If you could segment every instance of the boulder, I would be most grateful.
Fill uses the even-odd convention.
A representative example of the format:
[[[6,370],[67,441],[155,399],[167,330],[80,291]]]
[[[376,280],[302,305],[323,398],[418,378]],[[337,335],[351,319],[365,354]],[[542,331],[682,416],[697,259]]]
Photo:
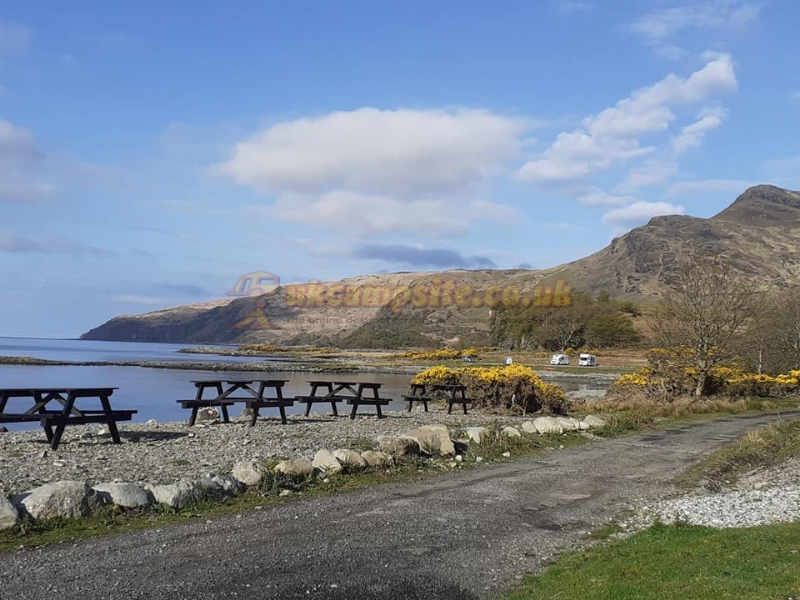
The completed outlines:
[[[362,459],[371,467],[378,468],[391,463],[391,457],[384,453],[379,451],[373,451],[369,450],[361,453]]]
[[[281,461],[274,468],[275,471],[293,477],[307,477],[313,474],[314,468],[311,461],[305,458],[298,459]]]
[[[606,426],[606,422],[602,419],[594,415],[589,415],[584,418],[584,420],[591,428],[602,427]]]
[[[60,481],[46,484],[17,496],[11,502],[35,519],[43,520],[57,518],[74,518],[90,516],[94,510],[102,506],[102,500],[85,482],[75,481]]]
[[[198,410],[196,418],[196,423],[205,422],[211,422],[219,420],[220,416],[220,413],[218,409],[211,407],[206,407]]]
[[[455,447],[453,442],[450,437],[449,431],[447,427],[443,425],[426,425],[404,433],[401,437],[413,440],[417,443],[422,452],[431,456],[436,455],[446,456],[455,454]]]
[[[153,494],[156,502],[167,505],[173,508],[180,509],[202,500],[204,495],[202,488],[194,482],[183,480],[173,484],[148,486],[148,490]]]
[[[420,448],[418,443],[413,439],[394,436],[379,436],[377,440],[380,451],[393,456],[413,455],[420,454]]]
[[[136,508],[148,506],[153,503],[153,497],[148,492],[138,485],[133,483],[102,483],[92,486],[94,490],[104,502],[127,508]]]
[[[578,420],[572,417],[559,416],[555,419],[561,426],[564,431],[576,431],[580,429],[580,425]]]
[[[533,420],[533,423],[537,431],[541,434],[563,434],[563,428],[554,417],[540,417]]]
[[[199,489],[204,498],[218,499],[222,499],[240,494],[242,490],[242,484],[232,477],[227,475],[214,475],[205,477],[197,481],[196,485]]]
[[[524,422],[521,426],[522,432],[530,434],[537,434],[539,433],[532,421],[529,420]]]
[[[590,429],[590,425],[584,420],[580,420],[579,423],[579,428],[581,431],[585,431],[589,429]]]
[[[489,433],[488,429],[484,427],[469,427],[465,430],[469,438],[469,439],[479,445],[483,443],[486,439]]]
[[[218,486],[227,494],[233,496],[239,495],[243,491],[240,482],[230,475],[215,475],[211,478],[211,482]]]
[[[312,467],[328,474],[333,474],[342,470],[342,465],[334,454],[326,449],[321,449],[316,453],[312,462]]]
[[[348,449],[339,449],[334,452],[334,457],[343,465],[358,467],[366,467],[367,463],[361,456],[359,452]]]
[[[16,508],[4,495],[0,495],[0,531],[8,530],[14,527],[18,521],[19,515]]]
[[[505,426],[501,431],[501,435],[508,437],[514,437],[518,438],[522,436],[521,432],[515,427],[511,426]]]
[[[253,459],[245,461],[240,461],[235,464],[232,471],[232,475],[234,479],[249,487],[256,486],[260,484],[267,472],[266,468],[258,460]]]

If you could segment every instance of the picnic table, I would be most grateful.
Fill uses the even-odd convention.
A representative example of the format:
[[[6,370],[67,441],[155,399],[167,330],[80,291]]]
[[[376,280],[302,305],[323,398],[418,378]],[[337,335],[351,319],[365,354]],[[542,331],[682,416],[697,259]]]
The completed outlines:
[[[117,426],[117,421],[130,421],[137,410],[116,410],[111,408],[110,397],[117,388],[0,388],[0,423],[12,423],[39,422],[43,429],[52,450],[57,450],[66,426],[93,423],[105,423],[114,443],[121,443]],[[12,399],[28,401],[27,407],[21,412],[13,412],[8,408]],[[98,399],[100,408],[87,408],[85,403],[92,398]],[[49,408],[54,404],[60,408]],[[78,399],[82,401],[78,407]]]
[[[195,398],[178,400],[182,407],[192,410],[189,421],[190,427],[195,424],[199,408],[219,407],[224,422],[229,423],[228,407],[237,403],[245,403],[245,410],[251,409],[250,426],[254,426],[258,417],[261,408],[278,408],[282,423],[287,424],[285,408],[294,404],[292,399],[283,397],[282,390],[288,380],[267,379],[269,380],[198,380],[192,381],[196,389]],[[206,395],[206,390],[211,390],[215,394],[210,397]],[[242,392],[245,394],[237,396],[236,392]]]
[[[428,402],[442,399],[447,402],[448,406],[447,413],[451,415],[453,404],[461,404],[463,409],[463,413],[467,415],[467,404],[472,404],[472,399],[466,397],[466,386],[461,384],[431,384],[409,383],[409,394],[401,396],[407,404],[406,410],[410,413],[414,402],[422,402],[425,412],[428,412]]]
[[[311,388],[310,395],[295,396],[295,401],[306,404],[305,416],[309,415],[312,405],[316,403],[330,403],[333,416],[338,416],[337,403],[343,401],[352,406],[350,414],[351,419],[355,418],[359,406],[364,405],[376,406],[377,418],[383,418],[381,407],[389,404],[391,399],[380,397],[379,391],[383,384],[372,382],[333,381],[322,381],[316,380],[308,382]]]

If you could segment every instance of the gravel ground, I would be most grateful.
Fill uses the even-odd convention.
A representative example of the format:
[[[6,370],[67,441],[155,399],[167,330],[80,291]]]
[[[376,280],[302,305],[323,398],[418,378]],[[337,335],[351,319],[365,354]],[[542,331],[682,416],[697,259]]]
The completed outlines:
[[[722,528],[747,527],[800,520],[800,460],[792,460],[775,468],[756,471],[741,479],[729,489],[724,489],[717,492],[697,491],[680,497],[666,499],[639,510],[634,520],[638,526],[645,525],[657,517],[664,523],[684,522],[688,524]]]
[[[228,472],[237,460],[312,457],[317,450],[347,448],[353,443],[374,440],[381,435],[397,435],[422,425],[443,424],[453,430],[469,426],[489,425],[494,422],[519,426],[530,418],[489,416],[478,414],[450,414],[434,405],[429,413],[415,410],[411,412],[385,412],[386,418],[364,415],[352,420],[345,416],[335,417],[312,413],[309,417],[291,416],[285,426],[276,418],[261,419],[251,428],[246,417],[234,417],[229,424],[221,423],[190,427],[186,422],[148,423],[120,425],[122,444],[112,444],[108,434],[99,434],[98,426],[76,426],[67,428],[57,451],[50,451],[42,430],[0,433],[0,493],[18,493],[50,481],[65,480],[85,480],[91,483],[118,481],[159,484],[172,483],[182,478],[197,479],[207,474]]]
[[[523,573],[540,569],[556,554],[586,544],[586,533],[614,519],[625,505],[651,505],[668,492],[671,478],[706,453],[732,441],[750,429],[776,421],[775,414],[725,418],[637,436],[602,441],[586,446],[444,475],[414,483],[384,485],[322,498],[301,499],[233,516],[192,520],[181,525],[10,552],[0,562],[0,597],[32,599],[57,597],[61,600],[95,598],[216,600],[221,598],[359,600],[494,599]]]

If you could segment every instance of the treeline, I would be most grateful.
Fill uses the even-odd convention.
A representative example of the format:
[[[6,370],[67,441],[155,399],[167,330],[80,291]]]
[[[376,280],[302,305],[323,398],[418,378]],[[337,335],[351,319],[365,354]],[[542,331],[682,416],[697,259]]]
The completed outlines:
[[[570,348],[587,347],[605,349],[630,346],[640,342],[643,338],[633,325],[632,317],[641,315],[639,308],[630,301],[613,301],[607,292],[601,292],[595,298],[587,293],[577,291],[572,294],[573,305],[568,307],[548,307],[526,306],[498,307],[491,315],[490,323],[494,344],[505,349],[544,349],[557,352]]]

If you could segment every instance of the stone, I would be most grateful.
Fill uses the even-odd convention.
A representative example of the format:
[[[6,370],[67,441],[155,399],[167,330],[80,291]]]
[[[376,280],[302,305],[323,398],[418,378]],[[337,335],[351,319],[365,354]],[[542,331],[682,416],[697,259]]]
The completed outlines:
[[[339,449],[334,452],[334,457],[343,465],[358,467],[364,467],[368,466],[367,463],[357,451],[346,449]]]
[[[321,449],[316,453],[312,462],[312,466],[316,469],[328,474],[333,474],[342,470],[342,465],[332,452],[326,449]]]
[[[579,428],[581,431],[585,431],[589,429],[590,429],[590,425],[584,420],[580,420],[579,423]]]
[[[305,458],[299,458],[301,459],[287,460],[279,462],[274,469],[277,472],[294,477],[307,477],[313,474],[314,468],[311,461]]]
[[[375,468],[378,468],[391,463],[391,457],[384,453],[379,451],[373,451],[369,450],[361,453],[361,457],[364,459],[368,466]]]
[[[450,437],[449,431],[447,427],[443,425],[426,425],[404,433],[401,437],[414,440],[418,445],[422,452],[431,456],[436,455],[446,456],[455,454],[455,447],[453,442]]]
[[[509,458],[511,457],[511,453],[509,452],[505,452],[501,455],[504,457]]]
[[[196,482],[196,486],[200,488],[203,497],[213,499],[221,499],[238,495],[243,492],[243,485],[231,476],[227,475],[220,475],[208,474]]]
[[[75,481],[59,481],[45,484],[15,497],[12,501],[14,505],[35,519],[42,520],[58,518],[74,518],[90,516],[93,512],[102,505],[102,500],[85,482]]]
[[[94,490],[104,502],[116,505],[125,508],[136,508],[148,506],[153,503],[153,498],[151,494],[138,485],[133,483],[103,483],[93,486]]]
[[[488,429],[484,427],[469,427],[465,429],[465,430],[470,440],[480,445],[485,441],[489,433]]]
[[[534,419],[533,423],[537,431],[541,434],[563,434],[563,428],[555,418],[551,417],[541,417]]]
[[[606,426],[606,422],[602,419],[594,415],[589,415],[584,418],[585,422],[592,428],[602,427]]]
[[[524,422],[521,426],[522,432],[530,434],[538,434],[539,432],[532,421],[529,420]]]
[[[379,436],[377,440],[380,451],[393,456],[415,455],[420,454],[420,448],[418,443],[413,439],[394,436]]]
[[[579,421],[572,417],[568,417],[560,416],[555,419],[564,431],[576,431],[580,429]]]
[[[256,486],[260,484],[267,472],[266,468],[259,462],[254,459],[244,461],[239,461],[233,466],[232,475],[234,479],[249,487]]]
[[[4,531],[13,528],[17,523],[19,519],[19,514],[16,507],[3,495],[0,495],[0,531]]]
[[[146,423],[146,425],[157,425],[160,423],[155,419],[149,419]]]
[[[521,433],[516,427],[510,426],[505,426],[501,431],[501,435],[508,437],[518,437],[516,438],[523,437]]]
[[[167,505],[173,508],[180,509],[203,500],[203,490],[194,482],[182,480],[173,484],[149,486],[149,490],[152,494],[156,502]]]
[[[196,422],[200,423],[205,422],[217,421],[221,417],[218,409],[211,407],[206,407],[198,410],[196,418]]]

